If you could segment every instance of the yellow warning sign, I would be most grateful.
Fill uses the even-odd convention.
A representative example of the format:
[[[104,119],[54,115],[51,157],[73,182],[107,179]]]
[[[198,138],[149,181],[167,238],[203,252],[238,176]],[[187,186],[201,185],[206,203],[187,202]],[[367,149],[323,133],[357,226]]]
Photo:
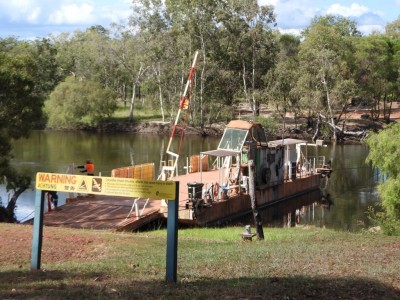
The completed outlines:
[[[147,180],[127,178],[102,177],[68,174],[46,173],[39,172],[36,176],[36,188],[41,190],[52,191],[85,193],[118,196],[135,197],[157,199],[163,199],[174,200],[176,196],[176,190],[175,192],[176,183],[173,181],[169,181]]]

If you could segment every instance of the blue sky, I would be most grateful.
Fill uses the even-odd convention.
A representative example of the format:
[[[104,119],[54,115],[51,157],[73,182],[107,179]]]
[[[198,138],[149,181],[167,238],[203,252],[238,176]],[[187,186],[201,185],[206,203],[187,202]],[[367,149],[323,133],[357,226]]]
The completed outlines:
[[[0,0],[0,38],[12,36],[22,39],[30,39],[60,34],[62,32],[73,32],[78,29],[82,31],[93,25],[102,25],[107,28],[112,22],[121,23],[126,21],[131,12],[131,0],[4,0]],[[309,25],[311,19],[316,15],[323,15],[330,13],[352,18],[357,21],[359,30],[366,34],[375,30],[382,31],[387,23],[393,21],[400,16],[400,0],[356,0],[352,1],[334,0],[259,0],[259,4],[274,4],[279,29],[285,32],[298,33],[305,27]]]

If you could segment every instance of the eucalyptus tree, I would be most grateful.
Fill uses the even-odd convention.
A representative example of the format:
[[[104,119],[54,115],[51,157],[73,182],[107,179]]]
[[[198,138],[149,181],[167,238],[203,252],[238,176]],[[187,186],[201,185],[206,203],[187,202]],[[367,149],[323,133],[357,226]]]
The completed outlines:
[[[270,102],[275,108],[284,121],[287,112],[289,111],[295,113],[295,122],[297,116],[300,112],[299,101],[299,96],[296,89],[296,84],[298,76],[299,63],[298,56],[300,42],[300,38],[289,34],[277,34],[277,43],[279,47],[279,51],[276,57],[276,66],[264,76],[264,81],[267,89],[266,94]]]
[[[228,1],[226,5],[221,5],[222,9],[218,16],[221,26],[220,30],[221,40],[220,48],[222,51],[221,55],[222,63],[226,65],[227,69],[235,74],[240,74],[240,77],[235,77],[231,79],[238,87],[242,87],[242,91],[235,89],[234,92],[236,97],[242,95],[250,105],[254,116],[259,116],[260,103],[266,101],[264,86],[263,77],[273,67],[277,50],[277,46],[273,34],[272,27],[276,25],[272,6],[268,5],[259,5],[257,1]]]
[[[302,99],[306,108],[310,110],[314,110],[314,114],[325,117],[331,127],[333,134],[333,139],[337,140],[337,133],[339,129],[336,125],[339,121],[343,112],[349,103],[351,96],[355,94],[356,88],[354,80],[354,66],[352,37],[360,35],[354,22],[346,18],[329,15],[322,17],[316,17],[308,28],[303,32],[304,41],[301,43],[299,54],[300,62],[300,66],[299,70],[301,75],[298,82],[299,90],[303,90],[302,95]],[[341,113],[336,117],[337,110]]]
[[[372,119],[378,119],[380,115],[380,109],[383,103],[383,118],[389,121],[391,109],[391,104],[399,100],[400,82],[399,72],[400,60],[400,44],[398,40],[393,39],[386,35],[378,35],[372,35],[365,37],[359,38],[355,40],[356,50],[355,54],[357,69],[357,83],[360,87],[360,96],[373,107],[372,114]]]
[[[392,22],[388,23],[385,28],[385,34],[389,36],[390,38],[399,40],[400,38],[400,15],[397,19]]]
[[[231,107],[236,99],[246,95],[248,100],[252,105],[255,115],[259,110],[259,104],[263,99],[261,94],[263,89],[262,77],[272,65],[275,51],[270,25],[274,23],[273,10],[271,6],[259,6],[257,1],[224,1],[198,0],[194,1],[168,0],[164,2],[157,0],[142,0],[134,2],[140,9],[136,8],[137,13],[133,16],[150,35],[151,40],[158,39],[158,47],[154,47],[155,51],[148,51],[154,54],[161,66],[168,66],[167,60],[175,59],[175,66],[180,69],[181,75],[180,85],[183,86],[185,76],[195,50],[201,50],[196,83],[199,88],[194,94],[194,98],[200,101],[192,101],[191,111],[196,112],[191,116],[192,123],[203,126],[206,119],[213,120],[211,116],[220,114],[223,107]],[[160,38],[167,38],[171,43],[164,45]],[[173,74],[174,67],[169,73]],[[171,82],[168,86],[175,86]],[[176,76],[170,76],[171,80]]]
[[[133,33],[132,32],[129,27],[119,27],[118,33],[114,33],[115,38],[111,46],[111,50],[113,58],[117,65],[119,70],[124,74],[123,77],[127,79],[131,88],[131,97],[129,102],[130,106],[129,115],[129,120],[133,122],[133,116],[137,94],[145,74],[149,68],[148,64],[146,63],[145,56],[147,55],[145,49],[146,42],[142,35]]]
[[[134,6],[134,14],[130,19],[130,24],[138,29],[137,33],[143,41],[143,58],[146,64],[150,68],[144,81],[144,87],[148,96],[153,95],[152,99],[158,99],[163,122],[164,121],[168,110],[172,119],[173,110],[179,106],[173,107],[174,100],[179,101],[185,75],[187,75],[188,67],[190,63],[188,57],[188,49],[183,41],[187,41],[188,36],[179,31],[174,31],[171,27],[170,17],[167,13],[167,7],[160,1],[137,1]]]
[[[52,40],[57,49],[57,62],[63,71],[64,77],[71,75],[83,80],[93,80],[98,82],[105,88],[116,88],[115,70],[118,69],[109,46],[112,42],[109,31],[101,26],[93,26],[83,32],[77,31],[72,34],[67,33],[63,33],[57,36],[53,36]]]
[[[215,35],[216,26],[215,19],[215,13],[218,2],[205,0],[197,1],[164,1],[151,0],[137,2],[133,10],[137,13],[132,16],[132,22],[139,25],[142,34],[146,34],[147,42],[147,50],[146,55],[151,67],[154,80],[157,84],[160,104],[165,102],[161,99],[166,99],[170,109],[177,108],[195,51],[200,50],[199,61],[197,65],[197,75],[194,83],[198,88],[191,87],[192,97],[190,104],[190,116],[189,121],[193,124],[203,126],[205,118],[204,114],[211,103],[207,94],[208,89],[206,87],[212,65],[208,53],[218,41]]]
[[[57,53],[57,49],[50,39],[45,38],[41,40],[36,40],[31,43],[29,49],[29,53],[32,57],[37,67],[38,72],[34,74],[35,78],[35,91],[40,94],[45,99],[54,88],[63,78],[63,76],[56,59]]]
[[[205,117],[206,113],[211,113],[212,100],[209,96],[209,83],[214,65],[210,56],[215,47],[218,42],[218,38],[216,34],[217,28],[216,17],[215,15],[219,8],[220,1],[203,0],[192,1],[176,0],[165,0],[166,9],[165,13],[170,25],[171,32],[177,42],[178,48],[175,52],[178,57],[178,60],[182,62],[181,71],[183,81],[184,83],[192,60],[196,50],[200,50],[199,60],[197,64],[196,83],[197,89],[193,89],[192,100],[190,103],[190,119],[191,123],[203,127],[205,122]]]

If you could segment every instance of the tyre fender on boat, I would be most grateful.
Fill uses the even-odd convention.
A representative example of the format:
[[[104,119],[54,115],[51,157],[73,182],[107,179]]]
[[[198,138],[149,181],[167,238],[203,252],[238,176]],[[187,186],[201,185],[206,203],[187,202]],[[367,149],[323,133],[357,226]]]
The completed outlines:
[[[213,185],[213,199],[216,200],[218,196],[219,186],[219,185],[216,181]]]
[[[301,173],[302,166],[302,162],[300,161],[298,161],[296,165],[296,169],[297,173]]]

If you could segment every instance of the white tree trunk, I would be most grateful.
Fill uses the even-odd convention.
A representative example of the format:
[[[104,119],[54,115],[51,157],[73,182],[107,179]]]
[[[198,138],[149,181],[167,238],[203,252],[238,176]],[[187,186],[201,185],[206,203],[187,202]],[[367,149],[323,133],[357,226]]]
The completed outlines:
[[[328,108],[330,116],[331,125],[334,129],[335,127],[334,117],[333,115],[332,108],[328,86],[327,82],[326,81],[325,76],[323,76],[322,83],[324,87],[326,93]],[[333,130],[333,139],[336,140],[337,140],[336,130]]]
[[[252,104],[253,116],[257,116],[258,115],[257,110],[258,112],[258,106],[255,97],[255,55],[253,51],[252,68]]]
[[[132,95],[130,103],[129,120],[132,121],[133,119],[133,115],[135,99],[136,91],[136,82],[133,82],[132,85]]]
[[[160,110],[161,108],[162,120],[164,123],[165,119],[165,115],[163,105],[162,87],[161,82],[161,70],[160,65],[158,62],[157,69],[155,69],[155,73],[157,78],[159,92]]]
[[[132,121],[133,119],[133,115],[134,107],[136,92],[136,88],[139,84],[142,76],[146,71],[148,67],[144,68],[143,69],[143,65],[141,64],[135,80],[133,81],[132,86],[132,95],[130,103],[130,105],[129,120]]]
[[[205,47],[204,38],[202,34],[201,37],[202,46],[203,58],[203,65],[201,73],[200,84],[200,122],[202,129],[204,125],[204,107],[203,98],[205,86],[206,78],[205,78],[206,58],[206,51]]]
[[[243,69],[242,77],[243,81],[243,88],[246,101],[249,103],[249,104],[251,108],[251,102],[248,96],[247,86],[246,77],[246,68],[245,63],[246,62],[242,61]]]

